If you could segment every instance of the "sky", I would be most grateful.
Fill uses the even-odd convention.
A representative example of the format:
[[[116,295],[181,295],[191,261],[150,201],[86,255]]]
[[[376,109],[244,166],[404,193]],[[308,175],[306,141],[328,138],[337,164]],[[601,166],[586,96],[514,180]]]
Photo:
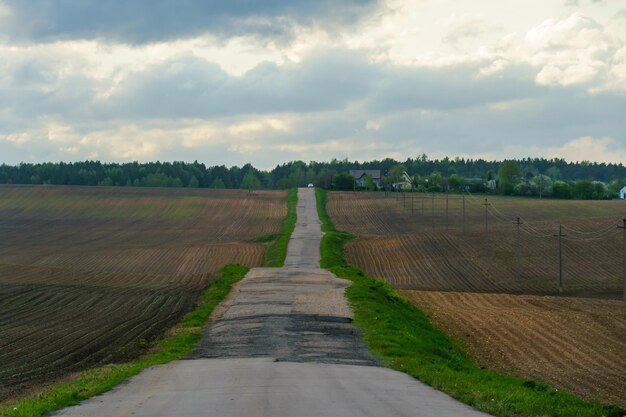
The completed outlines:
[[[211,165],[242,165],[249,162],[262,169],[293,160],[327,161],[333,158],[363,161],[390,157],[402,160],[420,155],[496,159],[534,157],[626,163],[626,0],[379,0],[226,0],[0,0],[0,163],[91,160],[112,161],[199,161]]]

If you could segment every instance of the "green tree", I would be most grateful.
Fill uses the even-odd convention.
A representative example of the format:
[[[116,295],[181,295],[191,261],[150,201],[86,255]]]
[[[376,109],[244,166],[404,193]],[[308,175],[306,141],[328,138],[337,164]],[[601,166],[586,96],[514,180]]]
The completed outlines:
[[[522,173],[521,168],[518,162],[514,160],[504,160],[500,166],[498,173],[498,177],[500,182],[499,187],[500,193],[505,195],[509,195],[513,194],[514,189],[517,184],[521,181],[521,175]]]
[[[112,179],[108,177],[106,177],[106,178],[99,182],[98,185],[103,186],[113,186],[114,184]]]
[[[555,180],[559,180],[562,178],[561,171],[555,166],[551,166],[553,167],[548,168],[546,172],[546,175],[552,179]]]
[[[333,176],[332,179],[332,185],[333,189],[338,190],[342,190],[346,191],[353,190],[355,185],[355,179],[352,175],[345,173],[341,173]]]
[[[261,184],[259,179],[253,171],[253,169],[248,169],[242,180],[240,187],[242,189],[257,189],[261,188]]]
[[[579,199],[588,200],[593,198],[593,194],[595,189],[593,182],[588,180],[579,180],[574,183],[573,190],[573,194],[575,198]]]
[[[608,188],[607,187],[603,182],[595,181],[593,183],[594,190],[592,194],[592,199],[596,199],[596,200],[609,198],[608,197],[607,192]]]
[[[554,181],[551,186],[552,190],[552,193],[555,198],[560,198],[567,199],[572,198],[572,186],[568,183],[564,181]]]
[[[439,171],[435,171],[431,173],[427,179],[427,191],[441,191],[442,181],[443,179],[441,174]]]
[[[221,189],[226,188],[224,181],[219,177],[216,177],[211,184],[211,188]]]
[[[368,174],[366,174],[365,177],[365,189],[371,191],[376,190],[376,186],[375,184],[372,176]]]
[[[612,181],[611,182],[608,187],[607,192],[609,198],[616,198],[619,196],[619,192],[625,185],[626,187],[626,179],[616,179]]]
[[[391,167],[385,179],[385,184],[390,185],[394,183],[402,181],[403,174],[406,170],[406,167],[402,164],[395,164],[395,165]]]
[[[463,188],[466,182],[465,178],[462,176],[458,174],[452,174],[448,179],[448,183],[450,187],[454,190],[458,191],[462,191]]]
[[[292,188],[296,186],[295,181],[289,178],[281,178],[277,183],[277,187],[280,189],[288,189]]]
[[[538,174],[529,181],[532,191],[532,195],[544,197],[548,197],[552,195],[552,191],[551,186],[552,180],[547,175]]]
[[[192,188],[198,188],[199,186],[199,182],[196,176],[191,176],[191,177],[187,186],[187,187]]]

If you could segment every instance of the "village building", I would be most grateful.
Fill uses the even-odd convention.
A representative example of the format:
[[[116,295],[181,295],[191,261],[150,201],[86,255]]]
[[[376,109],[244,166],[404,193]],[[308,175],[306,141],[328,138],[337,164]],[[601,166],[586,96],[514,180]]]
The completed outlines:
[[[349,174],[355,178],[356,187],[367,187],[366,180],[366,176],[368,175],[372,177],[372,180],[377,189],[381,187],[381,174],[380,170],[350,170]]]
[[[399,181],[392,184],[393,189],[398,190],[411,190],[413,187],[413,181],[406,171],[404,171]]]
[[[619,198],[623,200],[626,200],[626,186],[624,186],[619,192]]]

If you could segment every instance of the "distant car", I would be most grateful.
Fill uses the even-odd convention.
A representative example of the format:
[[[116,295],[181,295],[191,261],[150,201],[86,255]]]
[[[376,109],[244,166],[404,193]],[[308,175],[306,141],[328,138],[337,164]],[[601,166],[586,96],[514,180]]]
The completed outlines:
[[[310,183],[308,184],[308,188],[314,188],[314,184]]]

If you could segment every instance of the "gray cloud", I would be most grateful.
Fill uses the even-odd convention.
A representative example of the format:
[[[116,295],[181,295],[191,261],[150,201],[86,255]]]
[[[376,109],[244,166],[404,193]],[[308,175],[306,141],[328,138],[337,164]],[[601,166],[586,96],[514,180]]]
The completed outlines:
[[[270,38],[287,38],[296,25],[308,26],[313,25],[328,26],[355,24],[364,14],[374,10],[377,0],[265,0],[261,1],[247,0],[226,1],[214,0],[187,0],[181,1],[159,0],[102,0],[98,1],[84,0],[5,0],[6,5],[10,8],[11,16],[0,24],[0,31],[13,40],[32,41],[49,41],[73,39],[90,39],[103,38],[107,40],[135,44],[146,43],[191,37],[206,33],[227,37],[242,35],[253,35]]]
[[[261,114],[279,118],[287,112],[295,120],[292,131],[261,131],[246,140],[263,145],[259,151],[249,152],[230,149],[227,141],[199,141],[192,146],[182,146],[174,136],[154,159],[201,159],[211,163],[245,163],[251,159],[261,167],[293,159],[327,159],[332,157],[375,158],[394,152],[409,157],[418,153],[458,155],[499,154],[512,145],[527,149],[555,146],[581,136],[608,137],[623,141],[624,125],[622,111],[626,106],[626,96],[612,93],[589,94],[585,86],[551,87],[537,85],[534,81],[536,70],[526,66],[511,66],[494,76],[478,76],[479,66],[462,64],[454,69],[402,68],[368,61],[365,54],[338,49],[321,52],[294,66],[279,66],[265,62],[242,76],[230,76],[215,64],[192,55],[180,56],[131,75],[116,87],[116,93],[104,100],[95,94],[101,82],[77,76],[60,75],[54,64],[28,59],[13,63],[0,75],[0,149],[4,162],[35,160],[83,159],[93,151],[100,151],[99,157],[106,160],[106,134],[77,153],[64,153],[60,148],[82,147],[78,142],[51,143],[46,136],[45,125],[50,122],[70,126],[78,136],[98,132],[114,132],[126,125],[138,126],[129,137],[115,140],[150,141],[140,136],[143,130],[184,127],[187,119],[236,124]],[[17,137],[2,140],[2,135],[34,130],[29,142],[21,143]],[[285,145],[307,146],[306,151],[299,153]],[[347,147],[326,147],[330,140]]]
[[[472,65],[466,65],[448,69],[434,68],[417,68],[399,69],[389,68],[384,79],[375,95],[369,103],[374,111],[389,112],[413,108],[436,109],[446,109],[477,106],[489,103],[532,97],[540,93],[541,88],[533,82],[533,70],[524,66],[509,69],[502,77],[478,77],[479,67]]]
[[[5,131],[25,129],[34,125],[37,120],[45,118],[51,119],[55,118],[73,121],[92,117],[95,88],[95,82],[80,75],[65,75],[60,78],[55,67],[39,60],[27,60],[18,63],[7,71],[0,80],[0,132]]]
[[[141,117],[145,118],[166,117],[194,117],[213,118],[231,115],[326,111],[345,108],[348,102],[366,97],[379,72],[377,68],[369,64],[361,54],[343,51],[330,51],[311,58],[304,65],[281,67],[269,63],[261,64],[241,77],[232,77],[223,72],[217,65],[192,56],[176,59],[148,69],[145,73],[137,73],[119,86],[120,93],[113,96],[100,109],[109,117]]]

